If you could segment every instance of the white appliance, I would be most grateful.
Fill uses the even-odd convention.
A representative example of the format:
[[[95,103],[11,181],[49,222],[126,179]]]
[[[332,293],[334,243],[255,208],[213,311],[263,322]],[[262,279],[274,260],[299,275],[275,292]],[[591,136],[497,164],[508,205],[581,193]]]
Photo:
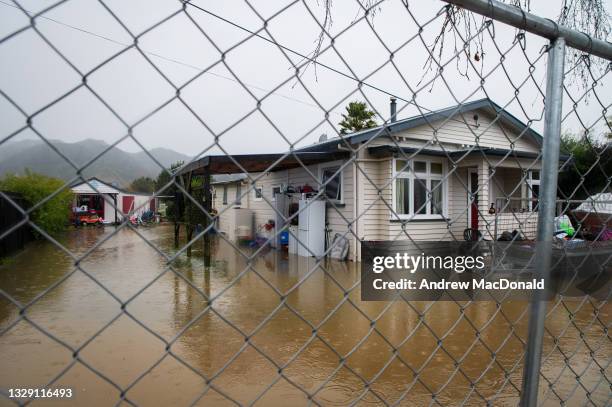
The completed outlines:
[[[232,208],[230,212],[228,229],[230,241],[241,240],[251,240],[253,237],[253,226],[254,218],[252,210],[244,208]]]
[[[314,256],[318,258],[323,256],[325,249],[325,201],[320,200],[300,199],[299,204],[298,231],[298,255],[303,256]]]
[[[288,253],[293,254],[297,254],[298,252],[298,246],[297,239],[298,231],[298,227],[293,225],[288,226],[289,234]]]

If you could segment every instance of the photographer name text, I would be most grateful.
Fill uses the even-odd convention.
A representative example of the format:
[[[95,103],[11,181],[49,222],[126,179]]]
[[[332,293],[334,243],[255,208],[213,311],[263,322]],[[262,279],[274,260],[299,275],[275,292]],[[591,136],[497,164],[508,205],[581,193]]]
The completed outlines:
[[[433,281],[426,279],[421,279],[420,282],[413,280],[403,278],[396,281],[387,281],[380,279],[373,279],[373,288],[377,290],[474,290],[478,289],[491,290],[542,290],[545,288],[544,279],[533,279],[529,281],[515,281],[507,279],[499,279],[495,281],[490,281],[483,279],[473,279],[470,281],[449,281],[447,280]]]

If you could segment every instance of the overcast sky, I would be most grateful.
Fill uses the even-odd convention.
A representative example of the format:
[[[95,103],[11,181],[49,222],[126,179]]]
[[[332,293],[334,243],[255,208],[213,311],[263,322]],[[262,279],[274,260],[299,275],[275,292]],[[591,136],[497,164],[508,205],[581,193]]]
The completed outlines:
[[[261,35],[285,47],[284,53],[273,43],[252,35],[195,7],[187,6],[184,13],[180,1],[105,0],[113,15],[96,0],[70,0],[37,18],[36,28],[73,66],[64,61],[32,28],[0,43],[0,89],[30,115],[82,83],[82,74],[91,72],[86,82],[114,112],[83,86],[35,116],[32,124],[44,137],[71,142],[91,138],[113,143],[127,133],[126,123],[132,127],[134,136],[147,148],[165,147],[194,156],[214,142],[214,134],[222,134],[218,141],[230,154],[285,151],[289,144],[280,136],[303,145],[314,143],[323,132],[333,137],[335,130],[327,123],[318,125],[325,117],[320,105],[331,110],[330,123],[338,124],[343,107],[351,100],[365,100],[356,81],[322,67],[310,66],[299,82],[293,76],[302,59],[287,49],[308,55],[314,48],[320,29],[310,12],[322,22],[324,1],[251,1],[252,8],[244,1],[193,1],[195,5],[254,32],[262,28],[262,18],[271,20]],[[545,41],[528,34],[524,51],[512,42],[516,31],[495,23],[494,30],[484,33],[484,57],[472,64],[487,74],[483,90],[472,66],[468,78],[460,75],[454,62],[444,69],[444,79],[424,87],[432,72],[422,81],[428,45],[439,32],[442,17],[434,18],[445,3],[438,1],[409,1],[411,15],[400,0],[384,1],[371,22],[378,38],[364,19],[351,23],[363,15],[356,1],[333,1],[331,35],[341,33],[331,49],[320,55],[319,61],[351,77],[357,77],[378,88],[409,100],[418,88],[417,101],[425,111],[455,105],[455,100],[491,98],[523,120],[532,119],[537,130],[542,128],[542,98],[537,87],[544,91],[545,57],[539,57]],[[29,18],[9,0],[0,0],[0,38],[28,25]],[[25,117],[0,95],[0,140],[25,125]],[[361,89],[375,110],[380,113],[379,123],[388,118],[389,95],[365,86]],[[581,102],[578,108],[584,123],[590,126],[601,117],[602,108],[592,96],[587,104]],[[545,17],[556,18],[559,2],[535,1],[533,12]],[[138,35],[176,12],[174,16],[138,38],[139,45],[156,69],[134,47],[103,63],[133,43],[131,34]],[[602,102],[608,105],[612,102],[609,74],[596,88]],[[24,9],[36,13],[54,1],[20,1]],[[261,104],[261,110],[234,124],[257,105],[253,96],[260,97],[274,90]],[[563,122],[566,130],[576,131],[581,127],[574,113]],[[389,60],[389,51],[397,48],[414,37],[392,57],[399,72],[389,63],[372,75],[374,71]],[[413,105],[400,112],[400,119],[419,113]],[[166,104],[187,81],[180,95],[190,109],[178,100]],[[139,147],[128,141],[117,146],[128,151],[138,151]],[[14,141],[34,136],[28,129],[15,136]],[[445,62],[452,53],[452,38],[446,45]],[[567,83],[573,95],[581,94],[581,87]],[[520,88],[518,101],[512,101],[515,91],[510,79]],[[529,59],[536,62],[532,80],[529,76]],[[501,67],[499,51],[510,50]],[[424,27],[421,40],[415,20]],[[225,53],[225,65],[219,62],[221,49]],[[564,111],[568,112],[572,104],[566,98]],[[595,128],[604,131],[601,119]],[[206,67],[208,71],[194,79]]]

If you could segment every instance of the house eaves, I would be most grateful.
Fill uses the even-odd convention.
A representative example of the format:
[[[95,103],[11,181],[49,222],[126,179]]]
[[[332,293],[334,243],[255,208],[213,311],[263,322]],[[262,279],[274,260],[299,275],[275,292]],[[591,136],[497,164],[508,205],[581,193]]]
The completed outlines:
[[[337,160],[341,159],[345,159],[349,156],[349,152],[334,150],[336,151],[317,151],[311,152],[297,151],[290,153],[253,154],[235,155],[212,155],[203,157],[189,164],[177,173],[177,177],[190,173],[197,175],[237,174],[265,172],[272,172],[295,168]]]
[[[451,159],[474,155],[480,155],[506,157],[504,156],[519,158],[541,159],[541,155],[537,153],[506,149],[483,147],[477,147],[459,150],[441,150],[421,148],[411,147],[401,147],[390,145],[383,145],[368,148],[368,152],[375,157],[384,157],[392,155],[398,155],[401,153],[409,157],[417,154],[421,155],[440,156],[451,158]],[[569,155],[560,154],[559,160],[564,162],[570,159]]]
[[[245,174],[239,173],[241,174],[220,174],[212,175],[211,183],[212,185],[227,184],[238,182],[245,180],[248,176]]]

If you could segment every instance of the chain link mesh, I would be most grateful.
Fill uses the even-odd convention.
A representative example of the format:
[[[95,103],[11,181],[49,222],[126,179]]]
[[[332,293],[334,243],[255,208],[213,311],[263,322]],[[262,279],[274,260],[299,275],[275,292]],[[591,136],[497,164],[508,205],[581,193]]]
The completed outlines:
[[[38,340],[26,347],[35,357],[54,352],[70,356],[58,359],[37,388],[74,387],[82,376],[98,383],[102,404],[152,404],[172,393],[172,404],[200,405],[255,404],[505,405],[518,403],[529,316],[527,302],[499,301],[416,302],[400,296],[386,304],[360,301],[357,261],[344,263],[326,258],[345,237],[351,260],[359,260],[359,243],[364,240],[454,241],[499,239],[504,231],[514,240],[535,240],[542,152],[534,137],[544,124],[547,43],[541,38],[474,15],[471,32],[449,20],[449,6],[428,12],[405,2],[354,2],[359,13],[345,26],[333,28],[317,2],[292,1],[273,11],[257,2],[243,1],[257,21],[257,29],[248,29],[231,16],[225,17],[199,2],[176,2],[170,11],[145,28],[135,29],[118,7],[98,0],[106,16],[117,23],[130,40],[90,69],[83,69],[37,24],[73,1],[49,3],[35,13],[16,1],[2,6],[17,8],[30,22],[0,39],[0,50],[28,33],[38,37],[78,80],[36,109],[25,107],[18,97],[0,86],[3,102],[22,115],[20,127],[1,134],[0,148],[24,133],[32,133],[71,167],[72,175],[56,192],[26,207],[5,190],[0,197],[18,212],[20,220],[1,231],[0,242],[27,225],[41,238],[35,249],[68,265],[65,272],[36,286],[31,296],[21,294],[24,275],[0,287],[3,304],[0,333],[3,364],[12,371],[32,367],[13,344],[25,331]],[[164,226],[147,227],[127,220],[92,237],[65,238],[49,232],[33,221],[33,214],[76,183],[85,183],[98,192],[99,186],[82,174],[112,149],[128,141],[135,143],[169,178],[152,198],[168,196],[184,214],[175,225],[178,247]],[[610,311],[607,292],[602,299],[558,295],[548,304],[539,400],[542,405],[610,405]],[[572,188],[559,184],[557,215],[571,215],[578,233],[589,232],[600,242],[610,229],[593,229],[574,209],[610,192],[609,62],[604,66],[585,53],[566,68],[563,126],[577,130],[574,144],[565,143],[559,171],[577,175]],[[89,93],[121,125],[123,135],[82,165],[64,153],[36,120],[80,91]],[[277,209],[272,186],[315,185],[314,197],[325,201],[329,233],[338,235],[319,257],[282,256],[268,247],[285,231],[311,254],[316,254],[291,226],[307,208],[300,208],[289,215]],[[170,96],[136,118],[127,117],[96,83],[96,76],[130,52],[136,52],[169,90]],[[172,104],[194,119],[208,144],[178,169],[169,171],[134,133]],[[208,66],[190,66],[198,72],[179,84],[160,64],[169,58],[145,50],[140,43],[173,19],[194,29],[192,40],[206,42],[212,56]],[[210,117],[185,94],[198,90],[198,80],[206,75],[236,83],[251,107],[222,130],[209,123]],[[289,67],[286,76],[264,91],[246,82],[231,57],[256,38],[277,52],[271,63]],[[288,87],[300,89],[320,115],[302,135],[287,134],[265,103]],[[67,304],[53,305],[76,279],[89,288],[82,296],[105,294],[105,300],[80,310],[104,317],[62,331],[44,319],[42,306],[67,318],[79,311]],[[252,207],[258,227],[272,218],[283,220],[269,234],[259,227],[259,245],[245,246],[229,236],[224,224],[235,206],[234,201]],[[239,126],[243,144],[257,143],[257,135],[247,135],[245,124],[255,117],[267,125],[284,153],[268,157],[233,154],[230,134]],[[275,32],[275,24],[300,23],[299,16],[322,31],[316,56],[294,50]],[[364,100],[382,126],[347,135],[337,130],[336,113],[351,99]],[[358,26],[385,57],[359,66],[342,41]],[[324,86],[335,87],[335,81],[350,81],[350,92],[339,91],[332,101],[320,96],[307,74],[314,71]],[[388,3],[401,12],[405,25],[391,37],[381,32]],[[228,46],[203,21],[233,28],[243,33],[241,39]],[[138,246],[133,255],[148,259],[141,270],[133,259],[110,257],[125,245]],[[217,183],[213,156],[229,169],[220,172],[242,175],[237,182]],[[2,404],[29,404],[33,399],[10,399],[8,389],[19,383],[1,383]],[[581,165],[581,141],[598,146],[588,167]],[[589,73],[590,85],[579,89],[569,79],[576,70]],[[398,100],[397,117],[379,109],[381,97]],[[115,201],[105,198],[124,220],[148,205],[148,201],[128,213]],[[444,25],[448,43],[438,54],[431,45]],[[334,137],[310,146],[320,128],[335,129]],[[380,74],[394,77],[398,86],[387,90],[377,85]],[[342,177],[342,200],[329,197],[338,176]],[[421,78],[408,75],[407,62],[423,67]],[[157,308],[155,295],[167,299],[173,309]],[[438,111],[433,94],[453,107]],[[594,210],[610,226],[610,212]],[[327,179],[321,179],[321,168],[330,168]],[[170,289],[160,291],[159,285],[172,281]],[[123,361],[112,356],[126,348]],[[168,393],[146,398],[160,388]],[[604,180],[594,188],[589,178]],[[227,202],[227,187],[236,194]],[[325,159],[313,160],[317,153],[327,154]],[[411,61],[411,52],[424,59]]]

